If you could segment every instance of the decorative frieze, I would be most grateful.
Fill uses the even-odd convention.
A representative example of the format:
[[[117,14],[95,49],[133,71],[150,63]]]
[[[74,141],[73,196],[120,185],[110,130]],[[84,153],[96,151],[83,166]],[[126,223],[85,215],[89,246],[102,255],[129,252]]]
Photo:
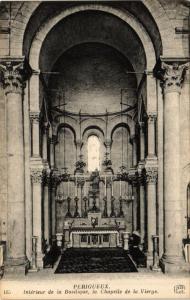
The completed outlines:
[[[17,93],[22,94],[23,90],[25,86],[25,81],[29,75],[30,74],[30,70],[25,61],[23,57],[21,58],[12,58],[6,59],[7,58],[2,59],[1,57],[0,67],[0,71],[2,72],[3,85],[5,90],[5,94],[12,93]]]

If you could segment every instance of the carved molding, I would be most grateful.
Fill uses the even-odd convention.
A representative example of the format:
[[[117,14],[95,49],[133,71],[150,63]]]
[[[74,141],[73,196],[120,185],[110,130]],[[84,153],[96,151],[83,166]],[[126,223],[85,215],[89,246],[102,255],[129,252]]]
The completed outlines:
[[[146,181],[147,183],[151,183],[155,184],[157,183],[158,173],[158,168],[156,167],[146,167]]]
[[[3,76],[2,75],[3,86],[5,90],[5,94],[13,93],[17,93],[22,94],[23,90],[25,86],[25,81],[30,74],[30,69],[28,65],[26,63],[23,57],[21,58],[13,58],[15,59],[7,58],[1,59],[0,66],[0,70]]]

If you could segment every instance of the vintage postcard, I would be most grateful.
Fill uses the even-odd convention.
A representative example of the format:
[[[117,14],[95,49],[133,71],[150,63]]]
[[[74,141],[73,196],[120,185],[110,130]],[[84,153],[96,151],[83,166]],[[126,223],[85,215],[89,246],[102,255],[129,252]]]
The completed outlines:
[[[0,300],[55,299],[190,299],[190,75],[190,0],[131,0],[121,1],[95,0],[69,1],[0,1],[0,8],[0,280]]]

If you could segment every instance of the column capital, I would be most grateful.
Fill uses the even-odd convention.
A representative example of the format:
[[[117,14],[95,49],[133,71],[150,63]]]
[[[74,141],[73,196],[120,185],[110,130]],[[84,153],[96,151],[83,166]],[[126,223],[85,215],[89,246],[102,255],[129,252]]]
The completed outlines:
[[[76,146],[80,148],[81,147],[83,142],[82,141],[81,139],[77,139],[76,142]]]
[[[30,120],[33,122],[38,123],[40,119],[40,111],[30,111]]]
[[[105,143],[106,148],[107,147],[110,147],[112,142],[112,140],[107,138],[106,138],[104,143]]]
[[[25,82],[31,73],[31,70],[24,57],[14,57],[16,58],[10,57],[1,57],[0,60],[0,71],[2,74],[2,79],[5,92],[6,95],[10,93],[17,93],[22,94],[23,90],[25,86]]]
[[[154,73],[157,78],[161,80],[161,86],[165,94],[169,92],[175,92],[180,93],[181,91],[182,85],[185,78],[186,70],[188,69],[189,65],[188,63],[185,63],[184,59],[172,58],[174,59],[166,58],[161,58],[161,59],[158,63],[154,69]]]
[[[158,173],[158,169],[159,168],[155,167],[151,166],[153,167],[146,167],[146,182],[149,183],[155,184],[157,183]]]
[[[155,112],[147,112],[148,122],[149,123],[154,123],[156,121],[157,117],[157,112],[153,111]]]
[[[40,169],[42,168],[37,168],[33,169],[32,167],[31,172],[32,183],[37,183],[41,184],[43,182],[44,178],[45,175],[44,170]]]

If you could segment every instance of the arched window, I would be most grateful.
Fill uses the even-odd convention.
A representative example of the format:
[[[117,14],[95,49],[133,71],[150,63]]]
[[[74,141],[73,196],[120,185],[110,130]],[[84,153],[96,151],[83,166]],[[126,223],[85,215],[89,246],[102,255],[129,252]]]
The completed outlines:
[[[90,135],[92,136],[89,136],[87,144],[88,158],[88,171],[91,172],[95,171],[96,169],[99,170],[100,170],[100,143],[98,137],[94,135]]]

